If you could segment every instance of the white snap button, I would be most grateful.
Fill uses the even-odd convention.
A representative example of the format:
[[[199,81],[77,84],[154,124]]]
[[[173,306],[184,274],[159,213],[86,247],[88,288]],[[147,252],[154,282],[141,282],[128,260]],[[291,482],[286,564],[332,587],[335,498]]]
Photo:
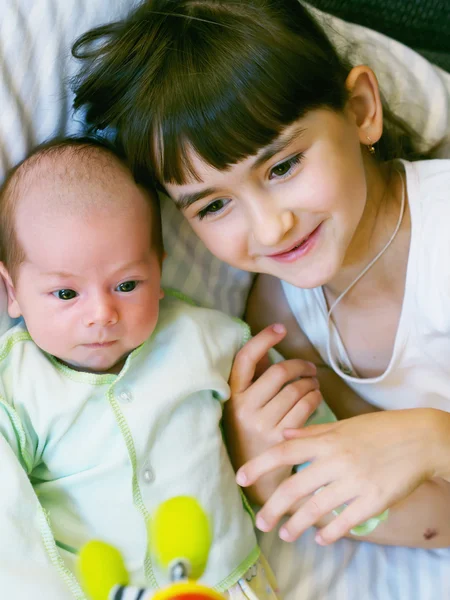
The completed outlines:
[[[146,484],[149,484],[153,482],[155,478],[155,475],[153,469],[148,465],[146,465],[143,470],[143,479]]]
[[[120,402],[125,404],[128,403],[132,402],[133,398],[132,393],[129,391],[122,391],[119,395],[118,397]]]

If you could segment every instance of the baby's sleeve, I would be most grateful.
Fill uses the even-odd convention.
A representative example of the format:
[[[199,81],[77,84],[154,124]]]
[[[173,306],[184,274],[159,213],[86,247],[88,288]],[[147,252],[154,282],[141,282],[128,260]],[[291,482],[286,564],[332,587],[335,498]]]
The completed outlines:
[[[48,600],[84,600],[85,597],[74,577],[65,567],[57,549],[48,521],[47,516],[33,488],[30,478],[34,462],[35,435],[31,430],[31,424],[22,405],[19,409],[13,402],[11,391],[5,391],[13,386],[4,384],[13,380],[3,360],[0,359],[0,551],[0,599],[29,600],[34,597],[44,597]]]
[[[67,585],[73,577],[68,573],[65,583],[62,564],[60,574],[51,556],[56,550],[46,517],[27,475],[12,448],[2,432],[0,436],[0,480],[2,485],[0,495],[0,597],[5,599],[28,600],[33,597],[40,597],[53,600],[85,599],[80,589],[77,594],[78,584]],[[0,419],[4,421],[4,414]]]

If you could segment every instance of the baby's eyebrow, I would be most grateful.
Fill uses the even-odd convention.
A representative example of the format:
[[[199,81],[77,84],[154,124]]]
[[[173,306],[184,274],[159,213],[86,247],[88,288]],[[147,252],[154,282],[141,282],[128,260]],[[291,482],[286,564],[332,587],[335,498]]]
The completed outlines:
[[[207,196],[211,195],[217,192],[216,188],[206,188],[206,189],[191,193],[186,194],[182,194],[177,198],[173,198],[176,205],[180,210],[184,210],[196,202],[202,199]]]
[[[65,271],[48,271],[50,272],[45,272],[41,273],[42,276],[47,277],[56,277],[62,279],[67,279],[75,276],[73,274]]]

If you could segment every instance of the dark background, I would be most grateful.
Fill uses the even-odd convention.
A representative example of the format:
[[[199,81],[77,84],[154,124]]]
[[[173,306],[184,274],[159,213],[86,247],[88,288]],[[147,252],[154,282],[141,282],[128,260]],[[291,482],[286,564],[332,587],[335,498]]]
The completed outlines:
[[[364,26],[380,32],[409,46],[442,68],[450,72],[450,0],[306,0],[312,5],[323,11],[334,15],[344,20]]]

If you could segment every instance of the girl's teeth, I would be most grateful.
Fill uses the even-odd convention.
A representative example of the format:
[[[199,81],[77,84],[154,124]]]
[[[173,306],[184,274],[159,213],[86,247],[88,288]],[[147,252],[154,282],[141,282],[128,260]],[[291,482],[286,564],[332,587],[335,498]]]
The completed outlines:
[[[306,238],[298,245],[291,250],[292,251],[299,248],[300,247],[309,239],[309,235],[308,238]]]

